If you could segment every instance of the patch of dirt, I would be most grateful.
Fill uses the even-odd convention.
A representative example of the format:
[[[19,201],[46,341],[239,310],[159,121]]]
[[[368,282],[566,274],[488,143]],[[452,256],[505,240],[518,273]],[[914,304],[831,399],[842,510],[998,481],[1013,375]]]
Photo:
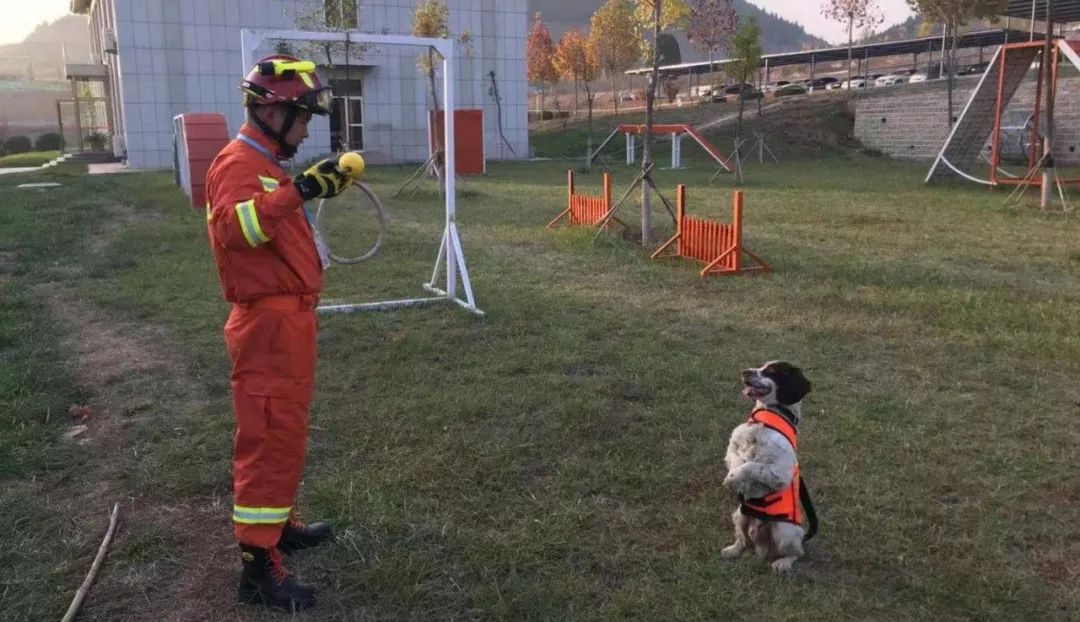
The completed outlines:
[[[1080,579],[1080,543],[1071,543],[1063,547],[1051,546],[1039,546],[1032,551],[1030,556],[1033,566],[1040,577],[1048,582],[1058,585],[1066,585],[1075,586]]]
[[[67,364],[83,388],[99,394],[98,398],[109,407],[117,390],[111,387],[123,384],[128,376],[144,374],[168,374],[174,377],[183,373],[175,357],[163,349],[169,337],[163,328],[146,325],[138,325],[113,317],[107,317],[78,298],[61,283],[51,283],[38,288],[38,292],[44,297],[52,316],[62,327],[65,335],[61,341],[61,348],[67,357]]]
[[[166,506],[141,498],[139,491],[129,489],[125,471],[132,466],[130,443],[135,426],[168,426],[171,412],[163,412],[154,391],[165,391],[169,407],[182,395],[180,409],[204,409],[209,402],[202,385],[190,377],[170,344],[175,341],[164,328],[108,315],[76,296],[66,285],[55,283],[38,288],[64,336],[60,342],[66,365],[90,399],[86,405],[91,413],[83,423],[90,429],[71,440],[81,445],[87,457],[77,476],[49,493],[60,513],[74,518],[84,532],[80,540],[102,538],[106,521],[105,507],[117,500],[121,502],[120,522],[109,551],[123,550],[136,537],[141,542],[152,536],[150,548],[135,559],[107,560],[83,607],[80,619],[130,619],[187,620],[220,619],[223,614],[238,611],[232,594],[237,568],[226,501],[208,498]]]
[[[79,446],[77,465],[62,475],[25,482],[37,493],[48,494],[50,510],[63,517],[70,550],[95,551],[104,533],[113,502],[120,501],[120,519],[107,558],[80,611],[79,620],[196,620],[251,619],[261,613],[235,604],[235,588],[238,564],[230,525],[228,490],[206,490],[206,497],[175,499],[163,505],[160,499],[146,499],[132,474],[140,465],[135,436],[141,431],[174,428],[177,414],[206,411],[210,403],[204,386],[190,375],[174,338],[166,328],[105,312],[80,296],[64,280],[38,286],[34,292],[44,300],[61,336],[60,347],[65,365],[88,397],[85,404],[73,405],[72,426],[88,426],[69,441]],[[100,257],[112,252],[126,220],[134,217],[131,209],[117,207],[100,233],[89,241],[91,252]],[[78,574],[90,569],[88,561]]]

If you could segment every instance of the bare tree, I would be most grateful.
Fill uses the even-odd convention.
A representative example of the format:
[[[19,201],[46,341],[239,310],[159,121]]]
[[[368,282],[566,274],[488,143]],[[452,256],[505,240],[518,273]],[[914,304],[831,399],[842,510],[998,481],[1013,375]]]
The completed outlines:
[[[304,31],[327,32],[349,32],[359,28],[359,19],[358,0],[325,0],[327,1],[295,15],[293,20],[297,28]],[[346,36],[346,41],[307,41],[295,42],[296,48],[295,53],[292,48],[294,42],[278,41],[274,50],[279,53],[293,54],[316,59],[332,70],[340,62],[344,68],[346,85],[350,80],[350,68],[353,62],[361,59],[367,50],[367,46],[350,42]],[[353,123],[349,117],[351,111],[346,103],[342,108],[342,132],[340,149],[347,150],[351,148]]]
[[[731,40],[729,48],[730,53],[734,60],[730,63],[728,70],[739,86],[739,91],[737,95],[739,99],[738,114],[735,139],[736,149],[740,148],[745,99],[744,85],[757,74],[763,49],[762,44],[762,34],[755,18],[751,17],[747,22],[739,26]],[[736,166],[737,182],[742,183],[741,166]]]
[[[732,0],[690,0],[689,5],[690,15],[687,31],[687,35],[692,44],[701,51],[709,54],[710,74],[713,70],[714,55],[727,49],[730,38],[738,26],[739,17],[734,8]]]
[[[642,173],[645,177],[642,187],[641,222],[642,230],[641,243],[647,247],[651,242],[652,224],[649,192],[652,186],[651,181],[647,174],[652,165],[652,156],[654,113],[655,100],[659,84],[659,66],[660,58],[658,42],[662,31],[685,22],[690,10],[683,0],[636,0],[635,16],[645,32],[651,32],[651,37],[642,38],[644,56],[651,65],[648,88],[645,93],[646,113],[643,141]]]
[[[848,88],[851,89],[852,69],[852,55],[854,28],[871,29],[881,24],[884,19],[877,5],[876,0],[825,0],[825,4],[822,10],[822,15],[829,19],[847,24],[848,34],[848,57],[847,61],[848,77]]]

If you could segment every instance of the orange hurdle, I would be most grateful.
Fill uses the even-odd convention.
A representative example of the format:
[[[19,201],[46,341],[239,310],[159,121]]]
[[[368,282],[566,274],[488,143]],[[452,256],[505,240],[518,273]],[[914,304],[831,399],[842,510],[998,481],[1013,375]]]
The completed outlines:
[[[548,223],[547,227],[552,228],[562,219],[568,216],[570,226],[594,226],[600,223],[611,208],[611,180],[608,173],[603,173],[603,193],[600,197],[575,194],[575,187],[574,174],[571,169],[568,173],[568,190],[567,207],[558,216]]]
[[[711,274],[723,275],[771,271],[771,267],[757,255],[745,248],[742,243],[742,221],[743,191],[733,192],[733,221],[731,225],[685,216],[686,203],[685,186],[680,184],[677,188],[676,205],[676,233],[652,254],[652,258],[660,258],[663,252],[674,244],[674,254],[664,256],[677,256],[702,262],[707,265],[700,272],[701,278]],[[741,262],[744,253],[759,265],[747,266]]]

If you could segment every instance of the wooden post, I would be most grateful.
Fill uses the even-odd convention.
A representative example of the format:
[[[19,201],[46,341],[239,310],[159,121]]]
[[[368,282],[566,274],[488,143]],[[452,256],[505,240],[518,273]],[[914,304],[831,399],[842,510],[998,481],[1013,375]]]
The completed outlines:
[[[612,203],[612,194],[610,174],[605,172],[603,175],[603,194],[604,214],[610,211]]]
[[[676,241],[676,248],[675,252],[677,256],[682,256],[682,248],[681,235],[683,232],[683,226],[685,214],[685,185],[680,184],[677,186],[676,201],[676,235],[679,237]]]
[[[1037,167],[1042,155],[1039,151],[1041,144],[1039,140],[1039,130],[1040,126],[1043,86],[1043,73],[1046,63],[1040,58],[1040,60],[1036,83],[1036,92],[1033,113],[1031,136],[1031,145],[1029,155],[1029,170],[1033,170]]]
[[[1053,149],[1054,137],[1054,121],[1056,68],[1055,64],[1056,58],[1054,43],[1054,0],[1047,0],[1045,18],[1046,26],[1044,50],[1041,66],[1050,65],[1045,70],[1046,119],[1045,124],[1046,128],[1044,140],[1041,195],[1040,202],[1040,208],[1046,210],[1052,199],[1051,179],[1055,174],[1055,166]]]
[[[737,190],[733,192],[733,226],[735,238],[734,245],[734,269],[737,273],[741,270],[742,238],[741,240],[742,224],[743,192]]]

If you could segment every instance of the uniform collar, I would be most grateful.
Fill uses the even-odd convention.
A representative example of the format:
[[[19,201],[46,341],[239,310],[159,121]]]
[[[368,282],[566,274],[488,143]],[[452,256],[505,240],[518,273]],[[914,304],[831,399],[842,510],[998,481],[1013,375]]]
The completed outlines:
[[[277,142],[268,137],[256,127],[249,123],[244,123],[240,129],[240,134],[253,140],[270,152],[279,160],[281,159],[281,152],[280,147]]]

